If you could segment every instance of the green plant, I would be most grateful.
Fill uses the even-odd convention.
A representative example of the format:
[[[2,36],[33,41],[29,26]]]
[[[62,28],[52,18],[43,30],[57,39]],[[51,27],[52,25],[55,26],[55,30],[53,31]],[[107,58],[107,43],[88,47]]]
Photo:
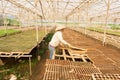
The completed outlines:
[[[3,30],[0,30],[0,37],[3,36],[4,36],[16,33],[21,32],[20,30],[10,29],[5,30],[7,31]]]
[[[109,24],[111,27],[111,29],[120,30],[120,24]]]
[[[19,26],[21,23],[15,19],[11,19],[7,18],[5,20],[8,22],[7,25],[12,26]],[[4,20],[2,17],[0,20],[0,26],[3,26],[4,24]]]
[[[109,34],[119,36],[120,36],[120,32],[118,31],[116,31],[108,29],[107,28],[106,33]],[[90,28],[86,28],[89,30],[98,32],[103,33],[104,33],[104,29],[100,28],[88,27]]]

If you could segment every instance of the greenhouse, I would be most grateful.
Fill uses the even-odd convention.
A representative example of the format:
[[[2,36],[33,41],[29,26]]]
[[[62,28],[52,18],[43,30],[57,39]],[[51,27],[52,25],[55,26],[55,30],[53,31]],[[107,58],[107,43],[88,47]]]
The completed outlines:
[[[0,80],[120,80],[120,0],[0,0]],[[57,43],[61,43],[57,46],[51,45],[51,42],[57,33],[57,32],[61,32],[57,39],[60,39]],[[51,52],[50,47],[52,47],[55,49],[51,58]],[[62,41],[65,45],[61,45]],[[54,42],[53,42],[52,44],[58,44]]]

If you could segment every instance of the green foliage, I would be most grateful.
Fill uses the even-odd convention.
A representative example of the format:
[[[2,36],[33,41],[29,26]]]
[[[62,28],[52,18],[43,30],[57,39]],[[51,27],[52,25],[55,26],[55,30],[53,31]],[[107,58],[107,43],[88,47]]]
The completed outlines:
[[[15,51],[20,51],[20,52],[24,51],[22,52],[26,51],[26,52],[31,50],[33,47],[34,46],[35,46],[37,42],[36,41],[36,31],[34,28],[33,30],[29,30],[22,32],[19,34],[8,36],[1,39],[0,40],[1,43],[0,44],[1,51],[6,51],[4,52],[9,51],[7,52]],[[43,35],[44,31],[38,31],[39,36],[38,34],[39,38],[38,36],[39,40],[40,42],[42,38],[45,34],[44,33]],[[6,44],[8,45],[5,45]]]
[[[19,26],[20,24],[20,22],[14,19],[5,18],[7,19],[5,19],[8,23],[6,24],[9,26]],[[4,24],[4,19],[3,19],[4,18],[0,19],[0,26],[3,26]]]
[[[0,19],[0,26],[2,26],[4,22],[3,23],[3,19]]]
[[[9,20],[9,24],[7,25],[19,26],[20,24],[21,23],[14,19],[7,19]]]
[[[46,38],[46,41],[47,43],[50,42],[51,39],[54,33],[49,33]]]
[[[7,31],[3,30],[0,30],[0,37],[3,36],[4,36],[16,33],[21,32],[20,30],[10,29],[5,30]]]
[[[89,30],[99,32],[103,32],[105,31],[101,28],[100,28],[88,27],[90,28],[86,28]]]
[[[40,47],[39,54],[40,55],[42,56],[48,48],[48,45],[54,33],[52,32],[50,33],[49,33],[46,35],[41,43]]]
[[[42,56],[45,52],[46,51],[42,48],[41,50],[40,48],[39,55],[41,55]]]
[[[118,29],[120,30],[120,24],[109,24],[110,27],[111,25],[111,29],[119,30]]]
[[[0,37],[3,36],[5,36],[6,35],[5,30],[0,30]]]
[[[4,70],[9,69],[9,71],[7,71],[0,73],[0,80],[8,80],[8,77],[10,74],[14,74],[17,78],[19,80],[21,80],[21,78],[26,78],[23,80],[28,79],[29,79],[29,65],[28,60],[22,60],[20,61],[16,63],[17,62],[11,63],[10,61],[11,64],[15,64],[11,66],[7,64],[6,63],[3,67],[5,68],[1,68],[0,66],[0,69]],[[7,79],[3,79],[6,77]],[[19,60],[20,60],[20,59],[19,58]]]
[[[106,29],[106,33],[109,34],[113,35],[120,36],[120,32],[118,31],[108,29],[107,31]],[[89,30],[98,32],[103,33],[104,31],[105,30],[101,28],[97,28],[89,27],[91,28],[86,28]]]
[[[17,75],[18,80],[28,80],[30,76],[29,75],[29,67],[28,60],[23,60],[23,58],[18,60],[17,59],[16,57],[17,63],[11,63],[11,62],[9,63],[13,65],[8,67],[10,68],[6,67],[8,68],[5,68],[5,66],[2,68],[0,68],[1,69],[10,69],[8,72],[1,73],[0,76],[0,80],[4,80],[4,77],[7,75],[9,75],[13,73],[16,77]],[[27,31],[16,35],[8,36],[7,38],[8,42],[6,42],[2,45],[6,44],[11,43],[12,40],[10,40],[14,38],[15,40],[16,41],[20,39],[22,40],[18,41],[19,42],[25,41],[25,39],[24,38],[30,38],[27,40],[29,41],[30,40],[34,41],[35,36],[33,36],[33,34],[36,35],[34,33],[36,32],[32,30],[33,31],[29,30],[31,31]],[[47,48],[46,40],[47,40],[49,36],[50,38],[52,37],[52,34],[48,34],[50,35],[48,36],[47,36],[44,38],[42,47],[40,46],[41,47],[40,50],[40,54],[46,53],[45,52]],[[35,60],[32,59],[32,63],[31,62],[32,66],[32,67],[37,63],[37,59],[33,59]],[[40,33],[39,34],[39,38],[40,38],[44,35],[44,31],[39,31]],[[20,45],[20,46],[23,44],[12,43],[12,45],[17,46],[15,45]],[[28,43],[30,44],[33,42]],[[25,46],[21,48],[23,48],[26,46],[24,45]],[[23,38],[22,35],[23,36],[25,37]],[[49,38],[48,42],[50,40]],[[36,39],[35,42],[36,44]],[[2,42],[1,40],[0,42]],[[16,37],[17,36],[19,37]]]

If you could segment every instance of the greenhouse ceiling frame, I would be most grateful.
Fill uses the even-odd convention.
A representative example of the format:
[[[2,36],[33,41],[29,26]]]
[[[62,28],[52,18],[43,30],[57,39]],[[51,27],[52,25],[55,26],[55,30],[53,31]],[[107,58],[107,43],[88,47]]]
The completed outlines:
[[[88,5],[93,5],[94,7],[98,6],[93,3],[99,4],[97,3],[104,4],[100,2],[101,0],[81,0],[77,1],[79,0],[74,0],[74,2],[70,0],[65,1],[63,0],[34,0],[34,3],[28,0],[22,0],[20,3],[18,0],[18,2],[14,0],[4,0],[7,1],[19,7],[20,8],[24,9],[25,10],[34,14],[37,14],[37,16],[41,17],[47,20],[48,19],[52,16],[51,13],[56,16],[54,16],[54,18],[52,17],[53,20],[55,18],[56,19],[61,15],[59,15],[61,12],[62,17],[64,20],[69,17],[72,16],[72,15],[80,12],[80,13],[84,11],[86,7],[87,8],[90,6]],[[27,3],[32,6],[35,10],[33,10],[25,6],[22,2],[23,1]],[[106,4],[106,2],[108,0],[103,0]],[[64,3],[63,8],[61,4]],[[45,5],[47,6],[45,10]],[[93,17],[97,17],[98,16],[93,16]],[[112,0],[110,1],[114,1],[116,0]],[[101,15],[102,17],[101,13],[100,15],[97,15],[99,16]],[[71,10],[68,9],[71,8]],[[88,4],[87,6],[85,5]],[[78,5],[75,5],[76,4]],[[114,12],[113,13],[114,15]],[[47,16],[49,17],[46,17]]]
[[[39,12],[34,11],[29,8],[28,8],[21,4],[16,2],[15,0],[5,0],[17,6],[18,7],[23,9],[27,11],[37,15],[38,16],[42,18],[41,14],[37,13]]]

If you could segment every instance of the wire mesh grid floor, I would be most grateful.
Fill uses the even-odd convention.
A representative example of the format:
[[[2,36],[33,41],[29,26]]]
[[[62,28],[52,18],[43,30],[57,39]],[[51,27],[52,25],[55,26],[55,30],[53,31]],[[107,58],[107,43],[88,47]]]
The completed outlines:
[[[90,80],[92,79],[92,75],[90,74],[97,73],[102,73],[95,67],[91,63],[79,62],[80,63],[71,61],[59,60],[47,60],[46,63],[46,68],[45,73],[43,79],[44,80]]]
[[[94,80],[120,80],[120,74],[94,74],[92,75],[93,79]]]

